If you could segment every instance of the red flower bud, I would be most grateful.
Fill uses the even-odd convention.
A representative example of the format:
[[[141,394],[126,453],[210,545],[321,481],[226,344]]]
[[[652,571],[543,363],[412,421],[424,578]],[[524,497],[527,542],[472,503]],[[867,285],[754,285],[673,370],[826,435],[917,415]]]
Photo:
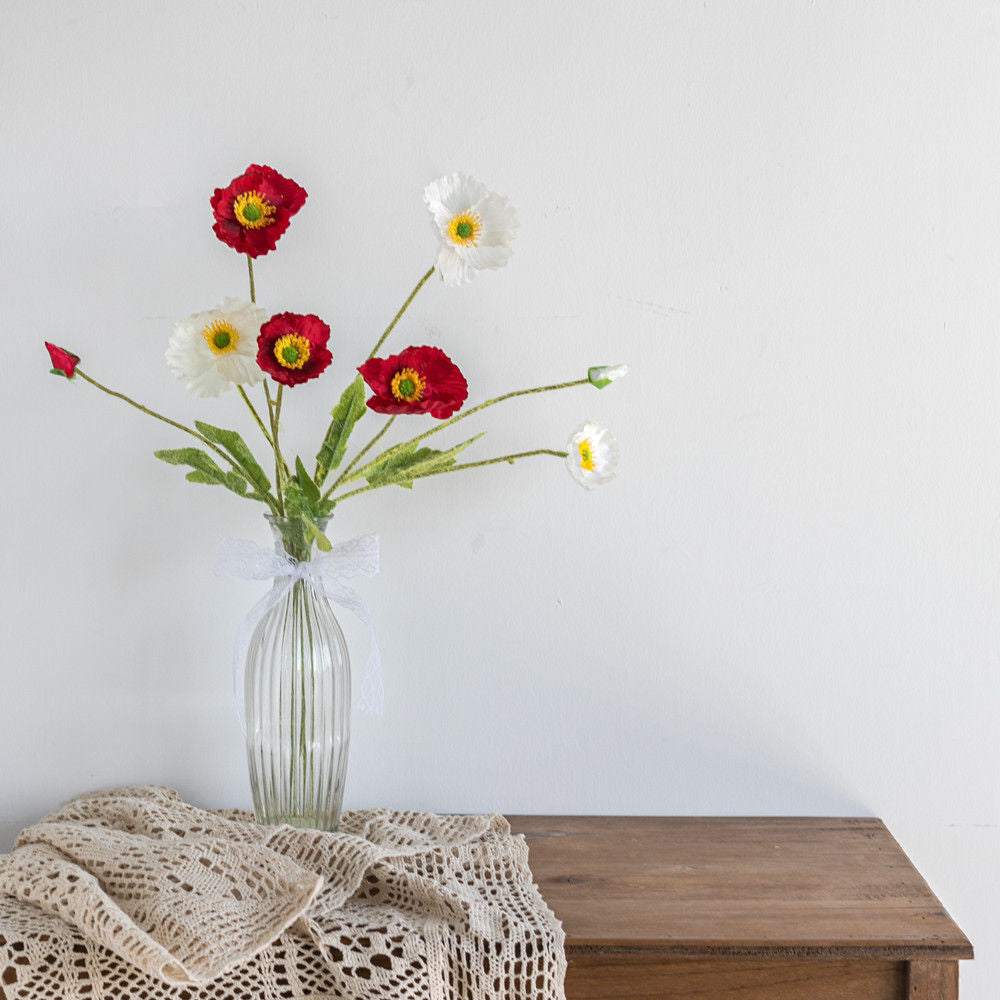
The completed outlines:
[[[76,366],[80,360],[78,356],[48,342],[44,342],[52,363],[51,373],[64,376],[71,379],[75,373]]]

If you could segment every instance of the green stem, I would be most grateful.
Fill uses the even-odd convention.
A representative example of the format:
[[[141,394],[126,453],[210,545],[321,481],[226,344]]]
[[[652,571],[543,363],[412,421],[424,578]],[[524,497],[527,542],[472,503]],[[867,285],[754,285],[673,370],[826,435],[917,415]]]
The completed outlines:
[[[245,390],[242,385],[238,385],[237,389],[240,395],[246,404],[259,428],[265,437],[269,445],[273,446],[273,441],[269,432],[264,423]]]
[[[331,494],[347,479],[351,471],[356,467],[359,462],[381,438],[388,430],[396,418],[394,414],[387,422],[359,452],[323,496],[323,499],[328,499]]]
[[[256,422],[268,443],[273,450],[274,443],[271,435],[258,412],[242,386],[237,386],[239,392],[246,403]],[[286,479],[290,473],[286,463],[283,468]],[[269,420],[271,412],[270,400],[268,400],[269,408]]]
[[[145,414],[161,421],[194,437],[204,445],[222,458],[246,480],[246,475],[235,460],[224,451],[195,430],[149,408],[123,393],[110,389],[86,374],[81,368],[77,367],[74,373],[81,377],[87,382],[109,395],[125,402]],[[269,505],[276,509],[270,498],[266,498]]]
[[[500,456],[491,459],[459,464],[422,475],[413,478],[423,478],[501,463],[505,463],[513,465],[516,460],[537,455],[550,455],[562,458],[567,458],[567,452],[548,449],[537,449],[530,451]],[[358,488],[335,499],[334,503],[339,503],[353,496],[388,485],[393,485],[391,482]]]
[[[283,385],[279,384],[276,401],[272,403],[267,381],[265,381],[264,386],[270,417],[272,444],[274,453],[275,465],[276,492],[278,503],[278,515],[284,518],[283,488],[282,473],[287,467],[282,456],[280,449],[278,432],[283,391]]]
[[[423,276],[414,288],[402,306],[384,331],[368,357],[369,359],[375,356],[386,340],[399,320],[401,318],[424,285],[436,271],[433,265]]]
[[[144,413],[185,432],[196,438],[217,453],[226,457],[221,450],[193,429],[177,422],[141,404],[127,395],[108,388],[86,374],[81,368],[77,367],[75,373],[81,376],[87,382],[109,395],[122,400]]]
[[[420,290],[435,272],[435,267],[431,267],[422,277],[384,331],[367,358],[371,359],[378,352],[400,319],[413,301]],[[316,473],[314,477],[319,485],[322,485],[319,476],[320,469],[317,464]],[[331,489],[332,490],[344,480],[343,473]],[[333,423],[331,422],[324,437],[324,442],[329,435]],[[383,432],[388,428],[383,428]]]
[[[349,482],[363,477],[377,461],[381,460],[387,455],[416,444],[430,436],[488,407],[515,397],[552,391],[583,385],[591,385],[587,378],[534,388],[513,391],[488,400],[449,419],[438,423],[427,431],[407,441],[394,446],[381,454],[373,461],[364,466],[349,477],[344,477],[344,482]]]
[[[253,258],[247,253],[248,272],[249,276],[250,294],[251,302],[256,304],[255,289],[255,280],[253,264]]]

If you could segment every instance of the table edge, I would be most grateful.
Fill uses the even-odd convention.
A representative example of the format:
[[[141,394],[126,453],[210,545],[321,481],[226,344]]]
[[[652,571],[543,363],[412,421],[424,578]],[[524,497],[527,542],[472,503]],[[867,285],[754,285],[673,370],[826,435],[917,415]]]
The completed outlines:
[[[660,962],[686,958],[753,958],[783,960],[833,958],[902,961],[913,959],[946,960],[972,960],[975,948],[914,865],[912,867],[959,935],[959,939],[942,943],[869,942],[862,946],[852,943],[829,943],[818,945],[808,942],[741,942],[737,944],[720,945],[709,940],[652,941],[628,944],[596,938],[575,938],[566,940],[565,949],[568,958],[601,957],[605,959],[619,957],[641,961]],[[561,836],[544,830],[531,831],[531,823],[557,823],[562,820],[658,820],[742,822],[753,821],[783,823],[825,823],[867,825],[880,828],[893,842],[904,857],[908,856],[881,818],[872,816],[780,815],[749,815],[739,816],[636,814],[510,814],[505,815],[515,834],[524,838]]]

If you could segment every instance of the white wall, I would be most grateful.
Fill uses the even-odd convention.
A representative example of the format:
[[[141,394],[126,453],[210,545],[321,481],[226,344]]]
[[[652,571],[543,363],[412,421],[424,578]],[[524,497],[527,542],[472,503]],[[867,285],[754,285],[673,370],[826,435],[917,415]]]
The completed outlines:
[[[387,672],[385,717],[356,717],[348,804],[520,812],[880,814],[979,950],[961,976],[966,1000],[991,1000],[1000,965],[997,686],[1000,592],[1000,133],[999,8],[992,3],[394,2],[6,2],[0,46],[0,183],[5,545],[0,720],[0,847],[23,825],[78,791],[128,782],[167,782],[201,805],[248,804],[240,731],[231,706],[230,653],[237,622],[263,588],[214,578],[211,552],[220,533],[266,539],[258,509],[185,480],[150,454],[183,440],[83,385],[49,377],[43,339],[76,349],[89,372],[186,421],[196,416],[251,431],[235,397],[199,404],[168,373],[161,358],[173,321],[246,289],[243,261],[213,238],[208,196],[253,161],[268,162],[306,186],[311,197],[275,253],[257,262],[260,299],[273,310],[316,311],[333,326],[335,365],[324,378],[288,393],[288,441],[310,456],[331,403],[435,252],[421,189],[452,169],[475,173],[518,205],[522,225],[511,265],[458,290],[428,285],[389,344],[439,343],[463,366],[476,401],[510,388],[579,376],[589,364],[629,360],[635,373],[615,388],[536,398],[492,412],[477,457],[562,443],[585,417],[611,425],[624,453],[618,481],[587,496],[554,460],[536,459],[372,494],[341,508],[334,535],[380,531],[384,572],[362,587],[377,619]]]

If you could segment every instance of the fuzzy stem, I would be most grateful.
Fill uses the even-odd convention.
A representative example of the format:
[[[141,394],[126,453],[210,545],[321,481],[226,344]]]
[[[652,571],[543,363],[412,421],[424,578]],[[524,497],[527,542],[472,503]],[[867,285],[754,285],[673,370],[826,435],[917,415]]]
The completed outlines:
[[[382,453],[373,461],[378,461],[386,455],[416,444],[430,436],[488,407],[515,397],[558,390],[571,387],[591,384],[587,378],[573,381],[533,388],[513,391],[488,400],[447,420],[440,422],[427,431]],[[370,469],[374,462],[370,462],[349,477],[343,477],[346,483],[360,478]]]
[[[249,281],[251,302],[256,304],[255,289],[255,280],[253,264],[253,258],[247,253],[247,258]]]
[[[394,414],[368,443],[355,457],[324,495],[322,499],[328,499],[335,489],[337,488],[346,480],[350,473],[357,465],[361,459],[381,438],[388,430],[396,418]]]
[[[536,455],[550,455],[562,458],[567,458],[567,452],[548,449],[537,449],[530,451],[500,456],[491,459],[459,464],[422,475],[413,478],[423,478],[501,463],[505,463],[513,465],[516,460]],[[382,483],[358,488],[335,499],[335,503],[339,503],[348,498],[387,485],[395,485],[391,483]]]
[[[242,386],[237,386],[238,391],[246,403],[256,422],[268,443],[273,449],[274,445],[271,435],[258,412]],[[286,463],[283,468],[287,478],[288,475],[288,468]],[[269,415],[270,413],[270,404],[269,406]]]
[[[276,492],[278,503],[278,515],[284,517],[282,478],[284,462],[280,452],[278,437],[278,422],[283,386],[279,385],[277,396],[277,406],[272,400],[266,379],[264,385],[270,420],[272,445],[274,453]]]
[[[265,437],[269,445],[273,446],[273,442],[269,432],[264,423],[245,390],[242,385],[238,385],[237,389],[240,395],[246,404],[259,428]]]
[[[423,276],[414,288],[402,306],[384,331],[368,357],[369,359],[375,356],[386,340],[399,320],[406,311],[420,290],[435,272],[435,268],[433,265]]]
[[[81,368],[77,367],[74,372],[87,382],[109,395],[125,402],[147,415],[159,420],[196,438],[203,444],[222,458],[238,472],[241,476],[246,477],[243,471],[235,461],[224,451],[195,430],[169,418],[141,404],[132,398],[120,392],[110,389],[86,374]],[[268,497],[267,501],[277,513],[277,508]]]
[[[288,469],[287,464],[284,459],[281,450],[278,437],[280,425],[280,417],[282,405],[284,384],[279,384],[277,392],[274,413],[274,446],[276,454],[281,466],[283,473]]]

